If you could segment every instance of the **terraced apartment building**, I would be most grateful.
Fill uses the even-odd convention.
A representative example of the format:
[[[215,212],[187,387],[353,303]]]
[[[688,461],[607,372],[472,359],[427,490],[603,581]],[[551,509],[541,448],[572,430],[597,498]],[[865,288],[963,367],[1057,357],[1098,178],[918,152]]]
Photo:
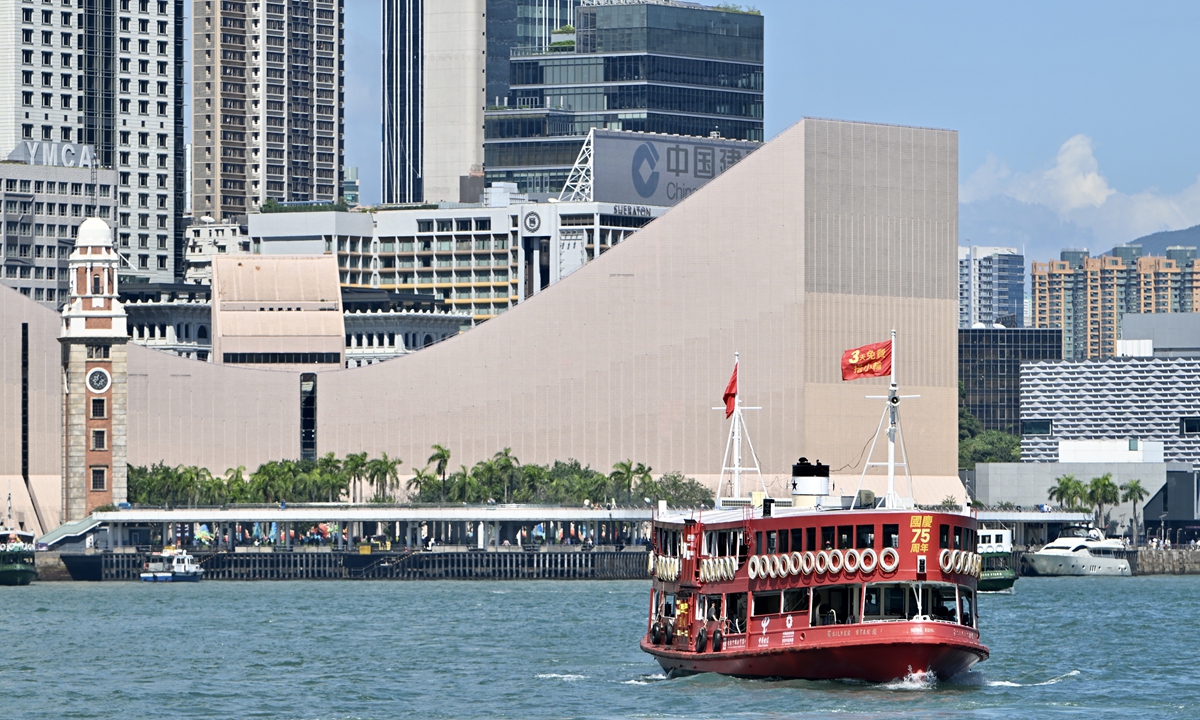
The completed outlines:
[[[291,0],[275,2],[244,2],[240,0],[196,0],[194,7],[193,147],[192,204],[194,215],[223,220],[255,211],[267,200],[321,204],[336,202],[342,194],[343,118],[343,0]]]

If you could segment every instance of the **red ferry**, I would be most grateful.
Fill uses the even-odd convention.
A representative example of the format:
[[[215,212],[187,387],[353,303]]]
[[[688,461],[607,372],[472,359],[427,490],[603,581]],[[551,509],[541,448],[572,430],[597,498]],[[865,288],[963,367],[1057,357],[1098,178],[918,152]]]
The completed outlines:
[[[896,463],[899,394],[893,376],[887,404],[889,457],[888,465],[889,491],[877,506],[871,493],[860,492],[843,504],[828,495],[829,466],[802,458],[793,467],[791,508],[765,497],[758,503],[700,511],[659,512],[653,522],[652,584],[646,633],[639,643],[671,676],[707,672],[750,678],[845,679],[884,682],[926,672],[945,680],[988,658],[989,650],[980,642],[976,593],[983,562],[977,551],[977,521],[972,514],[918,510],[894,493],[894,475]],[[740,442],[736,402],[734,398],[735,431]]]

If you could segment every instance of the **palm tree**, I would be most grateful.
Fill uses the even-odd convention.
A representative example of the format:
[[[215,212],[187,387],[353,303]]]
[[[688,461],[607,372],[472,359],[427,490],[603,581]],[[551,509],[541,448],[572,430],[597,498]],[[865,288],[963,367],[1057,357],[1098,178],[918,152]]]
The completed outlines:
[[[345,459],[342,466],[343,470],[354,485],[352,486],[353,490],[351,494],[351,502],[356,502],[361,501],[361,480],[366,468],[367,460],[367,453],[364,452],[356,454],[348,454]]]
[[[652,468],[639,462],[634,471],[634,479],[637,480],[639,485],[645,484],[653,482],[652,472]],[[630,488],[630,492],[627,498],[627,502],[632,502],[632,488]]]
[[[610,475],[614,490],[614,494],[624,494],[627,498],[631,496],[632,488],[635,472],[632,460],[624,460],[613,465],[613,471]]]
[[[1105,520],[1104,509],[1105,505],[1114,505],[1118,503],[1120,498],[1119,488],[1112,481],[1110,472],[1091,480],[1087,488],[1086,497],[1089,502],[1097,508],[1097,527],[1106,528],[1107,524]]]
[[[394,487],[398,487],[398,475],[397,466],[402,462],[398,459],[389,458],[385,451],[380,458],[370,460],[366,467],[366,473],[372,484],[376,487],[374,501],[379,502],[385,502],[390,497],[389,493]]]
[[[323,493],[327,502],[333,502],[335,498],[335,490],[339,499],[345,482],[342,463],[332,451],[317,459],[317,470],[320,476]]]
[[[409,493],[410,501],[415,494],[418,502],[429,502],[428,496],[432,483],[437,480],[437,475],[429,471],[428,465],[416,471],[413,477],[406,483],[406,489]]]
[[[442,486],[441,497],[441,502],[445,502],[445,495],[446,473],[451,456],[450,450],[440,444],[435,444],[430,447],[434,451],[428,459],[427,463],[435,464],[435,473],[441,477]]]
[[[1138,503],[1143,501],[1149,494],[1147,490],[1143,487],[1138,479],[1134,479],[1124,484],[1120,485],[1121,496],[1120,498],[1121,502],[1133,502],[1133,514],[1131,534],[1133,537],[1134,546],[1137,547],[1138,541],[1138,520],[1137,515]]]
[[[1056,485],[1049,490],[1048,498],[1058,503],[1066,509],[1072,509],[1086,494],[1083,484],[1070,473],[1056,478]]]
[[[492,458],[491,463],[495,475],[504,482],[504,502],[508,503],[510,484],[520,464],[518,459],[511,452],[511,448],[506,447],[501,451],[497,452]]]

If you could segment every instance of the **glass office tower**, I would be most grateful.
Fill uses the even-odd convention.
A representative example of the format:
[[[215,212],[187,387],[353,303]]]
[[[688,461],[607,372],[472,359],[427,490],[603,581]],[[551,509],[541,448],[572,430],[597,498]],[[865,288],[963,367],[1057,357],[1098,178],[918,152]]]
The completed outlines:
[[[714,134],[729,138],[763,141],[763,19],[761,14],[662,2],[586,4],[575,11],[576,27],[553,35],[549,46],[514,46],[510,63],[509,97],[488,97],[489,109],[485,114],[484,170],[486,182],[515,182],[521,192],[558,194],[590,129],[599,128],[701,136]]]

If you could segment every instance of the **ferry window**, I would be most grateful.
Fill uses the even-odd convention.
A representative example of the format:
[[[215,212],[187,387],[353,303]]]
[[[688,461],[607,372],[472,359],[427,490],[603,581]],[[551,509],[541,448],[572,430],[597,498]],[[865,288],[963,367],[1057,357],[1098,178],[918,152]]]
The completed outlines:
[[[747,626],[747,593],[734,593],[727,596],[728,610],[729,610],[730,632],[736,634],[745,633]]]
[[[811,624],[815,626],[823,625],[846,624],[857,622],[858,614],[858,600],[862,585],[853,584],[847,585],[825,586],[814,588],[812,603],[812,619]]]
[[[924,589],[922,607],[924,614],[928,615],[934,619],[953,622],[957,622],[957,615],[956,610],[957,600],[954,586],[926,585]]]
[[[959,598],[960,622],[964,625],[974,627],[974,603],[972,593],[970,589],[964,586],[959,586]]]
[[[763,545],[763,533],[760,531],[755,533],[755,540],[756,550],[755,554],[760,555],[764,554]]]
[[[963,540],[963,528],[956,526],[954,529],[954,549],[960,550],[964,549]]]
[[[675,597],[673,594],[669,594],[664,597],[661,608],[662,612],[661,614],[665,617],[675,617]]]
[[[777,545],[777,535],[776,531],[767,531],[766,535],[767,545],[767,554],[774,554],[779,551]]]
[[[883,547],[899,548],[899,524],[885,524],[883,527]]]
[[[844,550],[853,548],[853,526],[838,526],[838,543],[837,547]]]
[[[703,601],[706,612],[705,617],[709,620],[719,620],[722,616],[722,608],[723,596],[718,594],[703,596]]]
[[[788,539],[788,530],[780,530],[778,536],[778,553],[785,554],[789,552]]]
[[[884,587],[883,608],[885,617],[894,618],[906,618],[905,606],[905,602],[907,594],[905,586],[892,585]]]
[[[755,593],[753,599],[753,609],[752,616],[758,616],[779,613],[781,608],[781,594],[777,591],[763,593]]]
[[[831,527],[821,527],[821,549],[833,549],[833,545],[835,537],[835,528]]]
[[[881,601],[882,587],[874,585],[868,585],[865,590],[864,597],[864,615],[870,617],[878,617],[881,613],[882,606]]]
[[[722,556],[726,556],[732,554],[729,550],[729,533],[726,531],[721,531],[717,533],[717,555]]]
[[[941,524],[939,527],[939,548],[944,549],[948,549],[950,545],[949,525],[945,524]]]
[[[980,538],[980,542],[983,544],[989,544],[991,541],[991,536],[989,535],[981,535]]]
[[[875,525],[858,525],[856,529],[855,547],[859,549],[874,548],[875,544]]]
[[[803,529],[799,528],[795,528],[791,530],[791,549],[794,551],[803,551]]]
[[[809,609],[809,592],[808,588],[798,588],[800,589],[785,590],[783,594],[783,612],[787,613],[796,612],[803,612],[807,613]]]
[[[805,529],[806,537],[806,544],[805,549],[808,551],[817,551],[821,548],[817,548],[816,537],[816,527],[811,527]]]

